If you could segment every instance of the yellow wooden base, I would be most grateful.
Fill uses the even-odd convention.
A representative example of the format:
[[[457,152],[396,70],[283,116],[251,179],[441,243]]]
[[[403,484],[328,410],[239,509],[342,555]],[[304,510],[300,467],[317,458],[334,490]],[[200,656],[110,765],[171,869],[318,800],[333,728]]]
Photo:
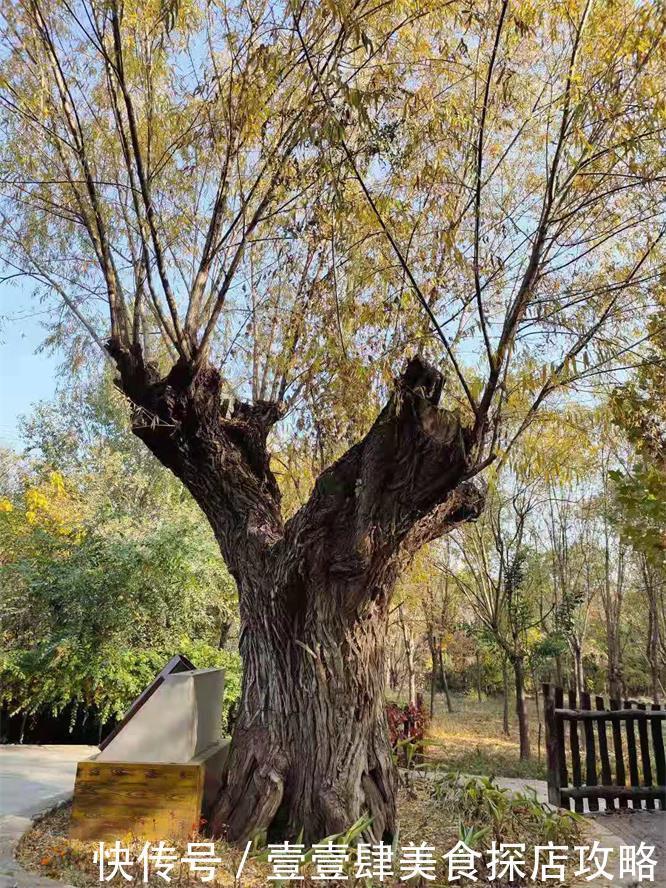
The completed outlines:
[[[178,839],[185,840],[195,831],[199,830],[205,779],[205,764],[200,761],[183,764],[152,764],[97,762],[93,760],[78,763],[71,819],[70,836],[77,839],[109,842],[133,840],[154,841]]]

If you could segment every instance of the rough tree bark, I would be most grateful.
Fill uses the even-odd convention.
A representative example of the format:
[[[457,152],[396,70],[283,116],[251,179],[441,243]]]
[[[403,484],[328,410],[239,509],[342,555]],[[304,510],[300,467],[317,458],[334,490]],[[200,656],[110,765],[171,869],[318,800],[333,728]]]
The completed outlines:
[[[238,843],[262,831],[280,840],[303,831],[306,843],[343,830],[365,812],[372,816],[370,837],[392,839],[396,825],[395,780],[384,710],[384,645],[390,596],[402,564],[425,543],[480,515],[484,491],[470,480],[472,433],[451,413],[437,409],[443,382],[441,375],[417,357],[409,362],[391,397],[366,436],[317,478],[310,500],[289,521],[282,521],[279,488],[271,471],[266,439],[280,415],[279,405],[267,402],[226,404],[220,396],[220,373],[207,365],[195,372],[182,361],[164,378],[138,354],[110,345],[120,373],[118,384],[136,406],[132,430],[187,487],[208,518],[238,589],[241,622],[240,651],[244,666],[242,694],[222,790],[211,816],[211,831]]]

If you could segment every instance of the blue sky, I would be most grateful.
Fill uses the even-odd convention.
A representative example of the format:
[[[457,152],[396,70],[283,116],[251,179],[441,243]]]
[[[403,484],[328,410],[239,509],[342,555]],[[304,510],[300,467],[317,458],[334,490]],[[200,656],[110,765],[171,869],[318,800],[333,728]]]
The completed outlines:
[[[32,297],[31,286],[13,283],[0,286],[0,445],[20,447],[21,443],[18,433],[18,416],[29,412],[34,403],[53,396],[56,386],[56,372],[59,361],[58,356],[36,352],[46,335],[42,323],[46,316],[45,307]]]

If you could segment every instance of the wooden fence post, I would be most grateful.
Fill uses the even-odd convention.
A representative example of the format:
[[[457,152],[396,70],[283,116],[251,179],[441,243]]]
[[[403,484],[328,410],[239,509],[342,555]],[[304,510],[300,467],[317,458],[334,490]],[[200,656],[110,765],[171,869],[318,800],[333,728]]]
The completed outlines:
[[[599,720],[598,725],[599,748],[601,767],[601,781],[604,786],[613,786],[606,728],[606,722],[603,720]],[[604,700],[603,696],[595,696],[596,711],[606,711]],[[607,810],[615,810],[615,799],[611,797],[606,799]]]
[[[563,787],[568,786],[568,778],[566,758],[566,740],[565,736],[564,719],[556,717],[556,722],[555,726],[558,751],[559,767],[559,780],[560,792]],[[564,693],[562,687],[556,686],[554,689],[554,699],[555,709],[564,709]]]
[[[602,799],[607,809],[612,810],[618,806],[626,808],[630,802],[634,809],[666,807],[666,760],[662,725],[666,718],[666,711],[657,705],[650,706],[634,701],[626,701],[623,708],[619,700],[611,700],[608,709],[602,696],[595,697],[593,709],[589,693],[581,692],[579,709],[576,705],[576,691],[570,690],[568,695],[569,709],[565,708],[562,689],[549,684],[543,684],[548,772],[548,797],[552,804],[571,808],[572,799],[577,812],[598,812]],[[626,729],[629,783],[628,787],[622,726],[623,721]],[[611,725],[615,770],[614,779],[607,723]],[[566,720],[569,724],[568,736],[564,728]],[[568,770],[569,761],[571,768],[571,782]],[[585,754],[584,769],[582,759],[583,750]],[[570,748],[567,753],[567,736]],[[595,724],[598,743],[596,747]]]
[[[572,770],[572,781],[574,787],[581,787],[583,783],[581,764],[579,734],[578,728],[579,722],[574,717],[570,722],[569,726]],[[575,711],[577,707],[577,695],[575,689],[569,689],[568,696],[569,708]],[[574,797],[574,808],[577,813],[583,813],[584,809],[584,803],[583,799],[579,797]]]
[[[659,787],[666,787],[666,759],[661,722],[655,718],[651,723],[657,780]],[[666,810],[666,789],[661,793],[659,801],[662,811]],[[660,706],[657,704],[652,704],[651,709],[654,711],[660,711]]]
[[[643,774],[643,785],[652,789],[653,782],[650,755],[650,749],[647,719],[640,719],[638,723],[639,739],[641,754]],[[655,810],[655,803],[653,798],[647,798],[645,802],[648,810]],[[637,707],[640,711],[646,711],[646,704],[640,702]]]
[[[555,712],[555,701],[549,684],[545,683],[543,687],[544,705],[544,714],[547,760],[548,784],[548,798],[550,803],[559,807],[561,803],[560,764],[557,737],[557,728]]]
[[[638,762],[634,719],[626,718],[627,747],[631,789],[640,787],[640,780],[638,772]],[[642,803],[641,798],[637,797],[631,799],[633,809],[642,809]],[[625,699],[624,706],[626,710],[630,710],[633,702]]]
[[[615,761],[616,785],[623,788],[626,786],[626,773],[625,769],[622,736],[622,724],[619,718],[612,721],[612,730]],[[621,701],[610,699],[610,710],[621,710]],[[619,808],[628,808],[628,799],[621,795],[619,799]]]

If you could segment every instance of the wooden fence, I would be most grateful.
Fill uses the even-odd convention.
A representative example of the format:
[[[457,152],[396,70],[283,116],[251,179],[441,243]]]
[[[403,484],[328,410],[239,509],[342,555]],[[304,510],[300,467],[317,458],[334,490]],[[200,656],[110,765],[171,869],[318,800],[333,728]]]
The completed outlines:
[[[666,710],[662,707],[629,701],[611,700],[608,709],[600,696],[594,697],[594,708],[589,694],[582,692],[578,706],[576,691],[568,691],[566,707],[563,688],[543,684],[548,774],[549,801],[557,806],[572,807],[579,812],[585,811],[585,799],[590,812],[598,811],[600,799],[604,801],[607,809],[624,808],[655,810],[666,810],[666,766],[663,728],[666,718]]]

